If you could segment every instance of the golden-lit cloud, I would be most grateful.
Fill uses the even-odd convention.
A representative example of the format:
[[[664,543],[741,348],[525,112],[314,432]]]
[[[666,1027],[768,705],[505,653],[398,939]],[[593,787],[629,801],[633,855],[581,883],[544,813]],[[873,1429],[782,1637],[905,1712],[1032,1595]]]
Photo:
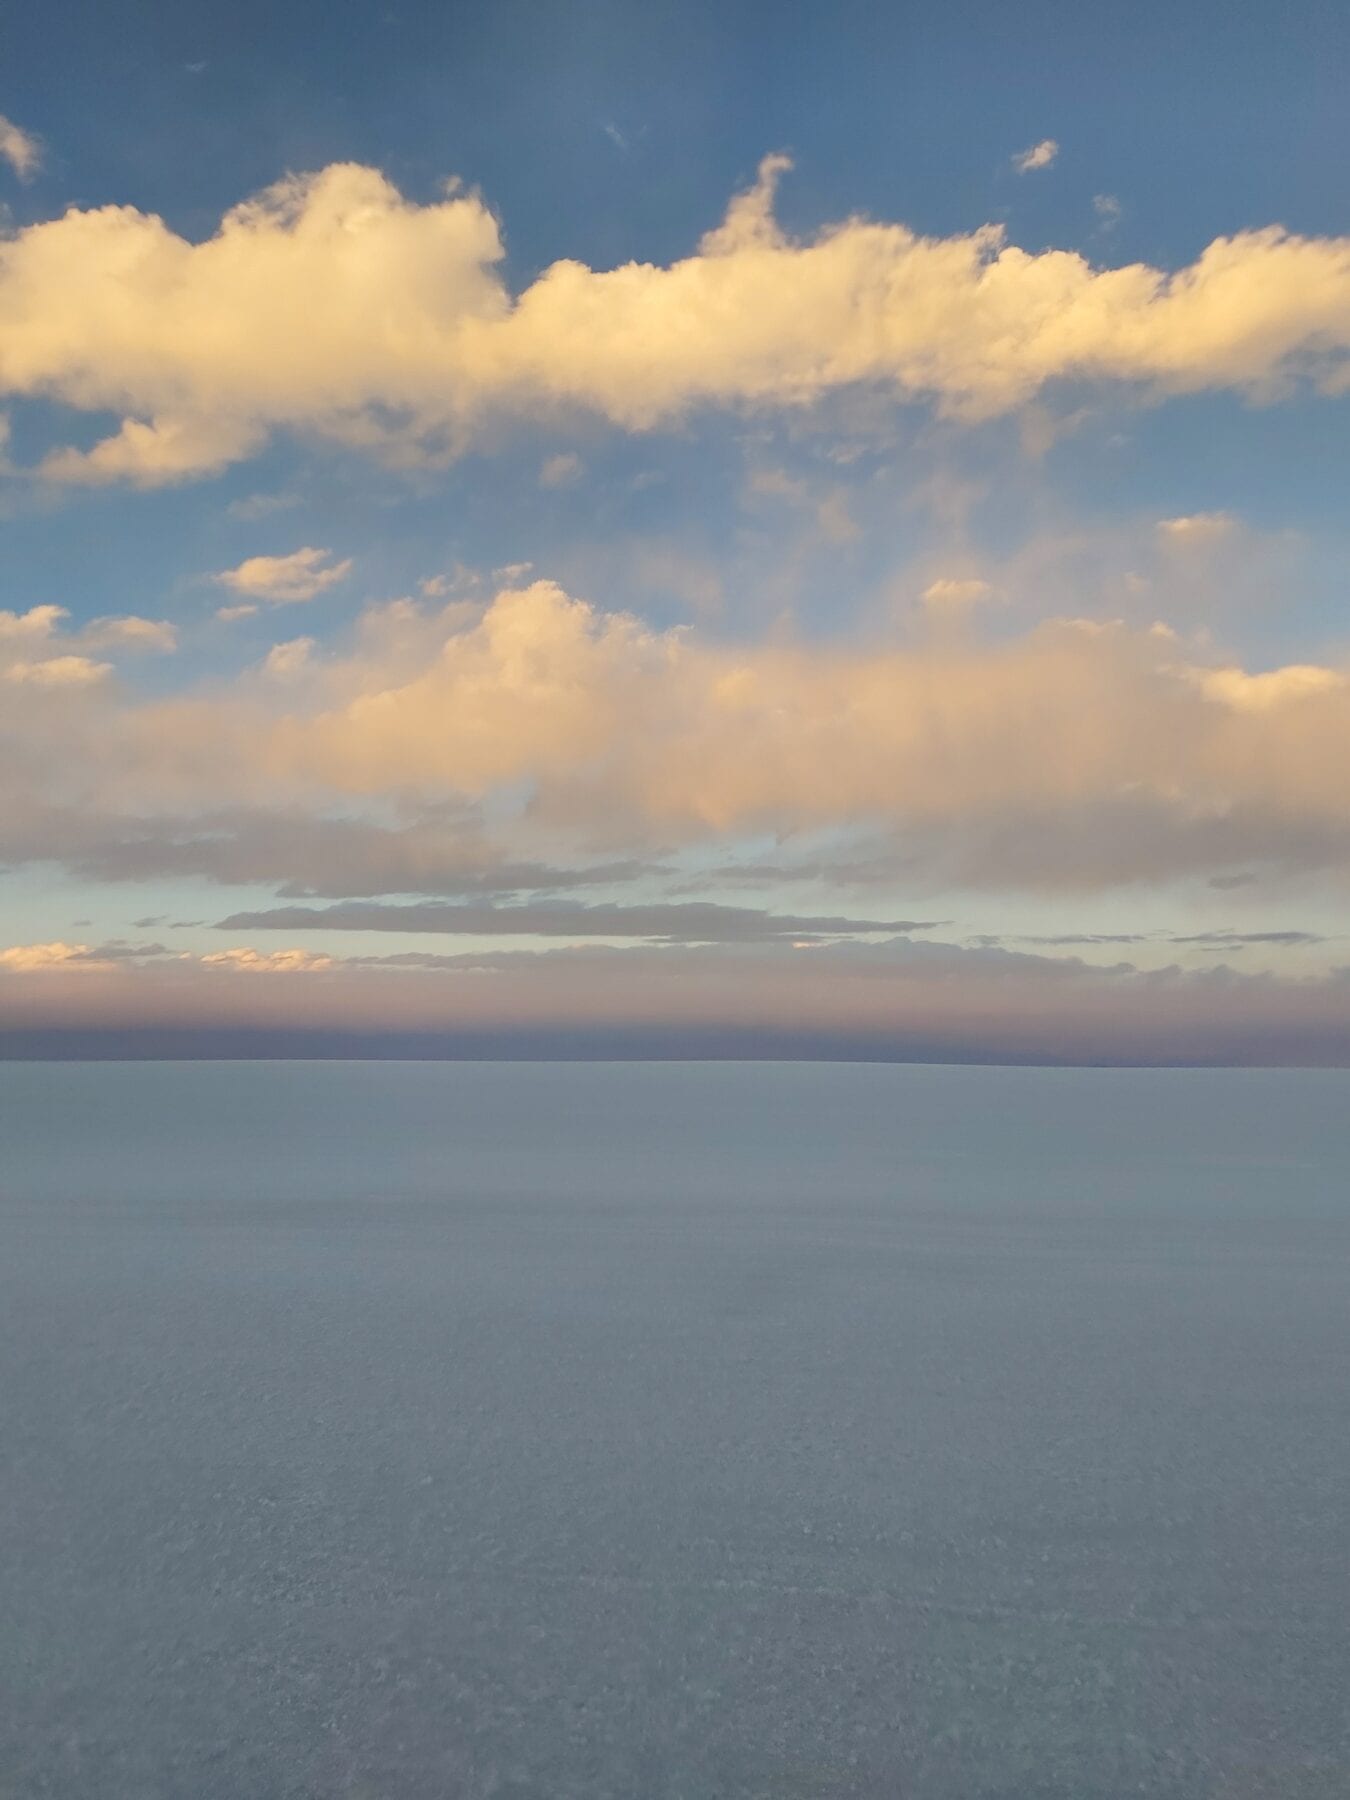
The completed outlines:
[[[425,205],[408,200],[377,170],[344,163],[283,181],[229,212],[214,236],[195,244],[134,207],[83,208],[21,230],[0,247],[0,392],[45,397],[85,413],[115,412],[124,422],[92,450],[57,450],[41,467],[53,481],[163,483],[210,472],[254,453],[279,429],[303,432],[394,457],[442,457],[463,451],[492,416],[536,417],[578,407],[627,430],[651,429],[702,405],[804,407],[835,390],[864,383],[972,420],[1016,409],[1055,381],[1128,382],[1156,395],[1223,387],[1261,398],[1298,376],[1332,392],[1345,389],[1350,348],[1350,238],[1300,237],[1273,225],[1214,240],[1190,266],[1170,273],[1141,264],[1099,269],[1076,251],[1022,251],[995,225],[943,239],[855,216],[799,241],[776,224],[772,190],[788,161],[774,156],[692,255],[666,266],[633,262],[607,271],[561,260],[514,296],[503,279],[501,228],[482,198],[459,189]]]
[[[86,653],[172,652],[177,646],[177,634],[170,622],[131,615],[98,618],[71,631],[68,609],[50,603],[35,606],[22,613],[0,609],[0,679],[15,685],[48,688],[85,687],[100,682],[112,672],[112,664]]]
[[[29,684],[40,687],[59,687],[86,686],[100,681],[111,672],[111,665],[81,655],[61,654],[37,661],[15,660],[3,668],[4,679],[14,684]]]
[[[540,580],[502,589],[490,600],[403,599],[371,607],[319,656],[308,638],[277,645],[251,670],[143,699],[62,633],[59,609],[0,615],[0,750],[8,776],[0,800],[0,856],[10,862],[51,859],[101,879],[198,872],[212,880],[290,883],[290,893],[491,892],[497,890],[575,885],[592,862],[633,870],[704,844],[858,827],[886,851],[913,894],[952,884],[1061,891],[1265,867],[1350,869],[1350,673],[1329,661],[1248,668],[1198,634],[1113,621],[1055,618],[990,638],[948,625],[941,604],[867,637],[741,641],[698,626],[659,630]],[[490,816],[504,835],[495,849],[480,824]]]
[[[110,963],[100,959],[87,944],[71,944],[59,941],[11,946],[0,950],[0,969],[21,973],[57,969],[101,970],[110,967]]]
[[[245,946],[207,953],[196,959],[204,968],[256,974],[301,974],[321,972],[335,967],[335,958],[299,948],[292,948],[266,952]]]
[[[962,879],[1084,885],[1269,859],[1350,860],[1350,681],[1343,670],[1312,664],[1248,672],[1165,630],[1063,618],[992,643],[946,634],[859,644],[726,642],[686,629],[653,631],[628,614],[603,611],[542,580],[477,607],[458,602],[442,611],[405,602],[370,610],[349,653],[297,664],[285,688],[144,705],[119,721],[120,754],[179,802],[209,779],[218,801],[309,797],[363,803],[391,794],[474,803],[525,783],[531,821],[589,842],[632,847],[860,822],[889,831]]]
[[[307,601],[345,579],[352,569],[352,559],[333,560],[329,550],[306,545],[290,554],[252,556],[233,569],[220,572],[214,579],[220,584],[252,600],[261,599],[281,604]]]

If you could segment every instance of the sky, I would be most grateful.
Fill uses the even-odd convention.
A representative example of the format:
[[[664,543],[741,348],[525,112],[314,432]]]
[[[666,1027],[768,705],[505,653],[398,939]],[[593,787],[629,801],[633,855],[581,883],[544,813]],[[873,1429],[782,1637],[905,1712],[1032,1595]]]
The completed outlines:
[[[53,4],[0,21],[0,1055],[804,1055],[1050,1062],[1350,1063],[1350,202],[1350,16],[1343,7],[777,4]]]

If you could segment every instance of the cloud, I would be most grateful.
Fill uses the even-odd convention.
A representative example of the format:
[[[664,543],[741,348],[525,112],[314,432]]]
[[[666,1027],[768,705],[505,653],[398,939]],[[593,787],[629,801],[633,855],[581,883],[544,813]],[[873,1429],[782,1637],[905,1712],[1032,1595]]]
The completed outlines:
[[[510,782],[532,781],[537,818],[647,836],[795,829],[844,821],[888,821],[898,830],[992,847],[1021,824],[1028,845],[1061,831],[1058,867],[1073,837],[1087,865],[1114,843],[1127,859],[1149,821],[1172,857],[1186,832],[1207,859],[1228,839],[1234,859],[1280,851],[1292,834],[1341,846],[1350,827],[1350,800],[1339,772],[1350,752],[1350,682],[1341,670],[1296,667],[1253,673],[1189,660],[1175,635],[1079,621],[1050,621],[999,645],[726,645],[683,630],[654,633],[626,614],[605,613],[540,582],[500,594],[481,614],[383,648],[378,627],[354,660],[337,659],[313,710],[251,725],[248,735],[268,782],[301,780],[332,792],[369,795],[404,790],[477,799]],[[210,713],[194,713],[192,733],[212,730]],[[156,715],[157,733],[179,728]]]
[[[100,617],[81,627],[70,629],[68,609],[49,603],[33,607],[22,613],[0,609],[0,678],[14,685],[48,689],[88,687],[101,682],[112,672],[112,665],[85,653],[90,651],[135,653],[141,651],[170,652],[176,647],[177,635],[171,623],[132,616]]]
[[[41,146],[38,139],[5,116],[0,114],[0,158],[8,163],[13,173],[26,183],[35,176],[41,164]]]
[[[1045,947],[1089,947],[1161,944],[1183,947],[1196,947],[1239,951],[1253,945],[1284,948],[1319,946],[1329,941],[1320,934],[1295,929],[1242,931],[1226,928],[1185,934],[1166,932],[1022,934],[1011,939],[983,938],[977,941],[988,944],[1008,941]]]
[[[80,634],[84,643],[91,647],[151,651],[164,654],[172,653],[177,647],[177,630],[170,622],[130,615],[124,616],[95,618]]]
[[[48,454],[39,472],[53,482],[75,486],[103,486],[124,481],[143,487],[155,487],[216,473],[263,448],[265,434],[258,428],[244,425],[219,414],[198,418],[126,419],[115,434],[86,451],[63,447]]]
[[[111,673],[112,665],[79,655],[63,654],[36,661],[20,660],[9,663],[3,670],[4,679],[15,684],[29,684],[39,687],[83,687],[99,682]]]
[[[270,883],[288,898],[334,898],[413,893],[501,898],[526,893],[614,887],[667,872],[662,865],[627,859],[568,866],[523,858],[484,832],[471,813],[434,810],[399,825],[361,817],[334,817],[316,810],[203,810],[190,814],[121,814],[107,803],[90,811],[52,805],[24,810],[12,802],[8,818],[0,805],[0,856],[11,865],[41,861],[61,864],[83,881],[144,883],[165,878],[197,878],[223,885]]]
[[[300,495],[288,492],[275,493],[257,493],[235,499],[227,505],[226,512],[231,519],[247,522],[254,522],[293,508],[300,504]]]
[[[1293,703],[1320,695],[1344,697],[1347,690],[1347,676],[1341,672],[1321,666],[1291,665],[1253,675],[1237,667],[1186,671],[1206,698],[1237,711],[1261,713],[1284,708]]]
[[[351,558],[331,562],[332,551],[308,546],[286,555],[274,556],[260,555],[249,558],[235,568],[218,573],[214,578],[218,583],[244,595],[283,604],[307,601],[345,579],[353,565]]]
[[[0,1052],[97,1055],[274,1054],[324,1055],[823,1056],[889,1060],[1139,1063],[1350,1064],[1350,978],[1343,974],[1302,980],[1237,973],[1223,964],[1198,972],[1091,967],[1074,958],[901,940],[794,950],[789,943],[478,952],[445,958],[418,952],[370,959],[327,958],[306,949],[266,953],[246,946],[215,954],[219,959],[160,957],[97,968],[6,968],[0,987]]]
[[[989,583],[979,578],[956,578],[944,577],[931,582],[923,592],[922,599],[925,606],[936,613],[959,612],[992,596],[993,590]]]
[[[1058,156],[1060,147],[1057,141],[1047,137],[1012,157],[1012,164],[1017,173],[1023,174],[1049,167],[1053,164]]]
[[[103,616],[71,631],[66,627],[70,616],[68,609],[52,604],[40,604],[22,613],[0,609],[0,658],[8,646],[59,643],[62,647],[147,649],[168,653],[177,647],[176,629],[168,621],[147,619],[136,615]]]
[[[634,866],[705,846],[724,864],[734,839],[862,831],[869,852],[915,895],[949,884],[1061,892],[1138,881],[1282,870],[1350,869],[1350,671],[1330,663],[1245,668],[1197,638],[1117,622],[1054,618],[988,642],[963,632],[801,640],[784,628],[766,642],[745,642],[692,627],[657,630],[539,580],[481,601],[398,601],[368,609],[344,640],[330,640],[301,683],[243,679],[146,699],[114,682],[66,681],[59,666],[39,691],[27,671],[64,655],[58,619],[11,613],[0,620],[0,668],[20,666],[0,716],[0,856],[114,871],[199,872],[214,880],[273,880],[334,895],[505,891],[561,864]],[[500,846],[480,834],[491,817]]]
[[[1122,211],[1121,202],[1115,197],[1108,194],[1098,194],[1093,196],[1093,207],[1104,231],[1112,229],[1119,221]]]
[[[1201,933],[1173,934],[1168,941],[1179,946],[1200,946],[1212,948],[1243,948],[1249,946],[1300,947],[1321,945],[1327,941],[1322,935],[1296,929],[1237,931],[1230,928]]]
[[[68,610],[50,603],[32,607],[23,613],[0,609],[0,644],[49,638],[60,629],[63,621],[69,617]]]
[[[1210,512],[1172,518],[1159,521],[1157,529],[1164,541],[1175,546],[1190,547],[1211,545],[1232,535],[1238,522],[1227,512]]]
[[[351,903],[319,909],[290,907],[236,914],[219,922],[218,929],[248,931],[261,929],[390,931],[481,936],[526,935],[568,939],[595,938],[635,938],[685,943],[769,942],[795,939],[899,934],[932,928],[933,921],[851,919],[837,916],[782,916],[763,910],[702,901],[625,904],[552,901],[509,906]]]
[[[85,414],[114,412],[121,426],[91,450],[58,449],[40,467],[51,481],[161,484],[213,472],[258,452],[277,431],[296,431],[404,462],[460,455],[502,418],[552,420],[576,408],[634,432],[677,422],[696,406],[802,409],[838,390],[868,385],[897,400],[930,402],[948,417],[978,421],[1021,407],[1055,381],[1126,382],[1158,395],[1220,387],[1263,399],[1296,377],[1342,392],[1350,369],[1350,239],[1301,237],[1272,226],[1214,240],[1191,266],[1170,273],[1141,264],[1097,269],[1076,251],[1022,251],[996,225],[948,238],[923,237],[900,225],[853,217],[798,240],[775,220],[774,190],[789,161],[775,155],[693,253],[667,266],[634,263],[599,271],[573,260],[554,263],[518,294],[505,284],[500,225],[482,198],[462,189],[425,206],[406,200],[379,171],[345,163],[283,181],[227,213],[214,237],[193,243],[132,206],[79,209],[18,231],[0,250],[0,393],[42,397]]]
[[[316,641],[311,637],[301,637],[296,639],[274,645],[268,653],[263,664],[263,671],[270,678],[283,681],[294,679],[307,667]]]
[[[539,478],[540,485],[546,488],[555,488],[568,485],[578,479],[583,467],[580,457],[572,453],[561,453],[549,457],[542,465]]]
[[[204,968],[248,973],[275,974],[315,973],[330,970],[336,966],[333,957],[297,948],[262,953],[252,947],[237,947],[217,952],[204,954],[198,959]]]
[[[11,946],[0,950],[0,969],[24,973],[57,968],[87,968],[108,966],[85,944],[69,944],[62,941]]]

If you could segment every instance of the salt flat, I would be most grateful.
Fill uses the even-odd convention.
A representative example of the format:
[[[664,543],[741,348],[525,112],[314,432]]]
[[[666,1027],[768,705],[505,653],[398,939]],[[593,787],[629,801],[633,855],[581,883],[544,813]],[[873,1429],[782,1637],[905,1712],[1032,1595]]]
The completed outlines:
[[[119,1800],[447,1800],[453,1796],[634,1797],[902,1795],[918,1800],[1339,1800],[1350,1791],[1350,1180],[1350,1077],[1335,1073],[999,1070],[802,1065],[263,1064],[0,1066],[1,1794]]]

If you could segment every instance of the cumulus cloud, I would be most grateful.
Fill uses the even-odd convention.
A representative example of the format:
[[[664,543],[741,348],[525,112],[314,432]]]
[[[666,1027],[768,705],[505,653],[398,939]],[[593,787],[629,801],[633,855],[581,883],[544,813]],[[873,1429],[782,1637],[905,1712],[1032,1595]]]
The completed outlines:
[[[1022,251],[996,225],[942,239],[855,216],[803,240],[788,236],[773,216],[774,185],[789,163],[767,157],[757,180],[692,254],[667,266],[633,263],[605,271],[562,260],[514,295],[502,276],[503,245],[497,220],[480,196],[460,190],[424,206],[405,199],[378,170],[345,164],[285,180],[227,213],[216,235],[196,244],[131,206],[77,210],[19,231],[0,248],[0,393],[42,396],[84,413],[115,412],[123,424],[92,450],[58,449],[42,466],[53,481],[164,483],[211,472],[257,452],[276,430],[300,431],[398,458],[451,456],[468,447],[490,419],[584,409],[628,430],[651,429],[701,405],[803,407],[838,389],[865,383],[966,419],[988,418],[1022,405],[1058,379],[1129,382],[1161,394],[1220,387],[1262,397],[1295,375],[1343,391],[1350,348],[1350,239],[1298,236],[1273,226],[1214,240],[1191,266],[1170,273],[1140,264],[1098,269],[1075,251]]]
[[[950,882],[1059,890],[1175,876],[1350,865],[1350,674],[1328,663],[1250,669],[1175,631],[1057,618],[988,643],[967,632],[854,640],[739,642],[691,628],[657,630],[539,580],[482,602],[398,601],[373,608],[296,682],[256,679],[144,701],[112,684],[55,683],[39,695],[22,674],[0,719],[7,780],[0,802],[0,853],[107,870],[194,870],[219,880],[285,880],[333,895],[406,891],[492,891],[492,851],[452,821],[495,814],[525,844],[565,845],[578,863],[635,863],[739,836],[860,828],[899,851],[913,892]],[[0,668],[52,660],[27,615],[11,615],[0,638]],[[553,860],[510,848],[505,863],[540,868]]]
[[[41,162],[41,146],[38,139],[5,116],[0,114],[0,157],[22,181],[28,181],[36,174]]]
[[[96,618],[81,633],[82,640],[90,647],[111,649],[144,650],[167,654],[177,649],[177,630],[170,622],[131,615]]]
[[[66,609],[52,604],[44,604],[30,608],[22,613],[10,610],[0,610],[0,644],[47,639],[60,629],[62,622],[69,616]]]
[[[247,559],[235,568],[218,573],[214,578],[219,584],[243,595],[282,604],[304,602],[344,580],[353,568],[352,558],[333,561],[331,550],[306,546],[286,555],[257,555]]]
[[[86,653],[170,652],[177,646],[176,630],[166,621],[148,619],[133,615],[97,618],[82,627],[70,628],[68,609],[47,602],[24,611],[0,610],[0,678],[13,684],[44,688],[79,688],[99,683],[112,672],[112,665]]]
[[[1016,154],[1011,158],[1014,169],[1020,174],[1036,171],[1051,166],[1057,158],[1060,146],[1057,141],[1051,138],[1046,138]]]
[[[111,672],[111,664],[99,662],[81,655],[62,654],[35,661],[15,660],[3,668],[4,679],[15,684],[29,684],[40,687],[82,687],[101,681]]]
[[[1001,644],[874,645],[864,650],[822,645],[743,645],[704,640],[688,630],[653,632],[628,615],[602,612],[546,582],[504,593],[469,621],[458,613],[425,639],[400,615],[386,642],[378,628],[355,657],[337,661],[309,710],[251,726],[252,753],[270,781],[301,781],[351,795],[407,790],[481,798],[500,784],[531,781],[537,817],[656,835],[799,828],[854,818],[953,835],[1004,828],[1017,817],[1080,834],[1094,812],[1117,833],[1123,811],[1148,814],[1177,831],[1228,834],[1250,854],[1265,821],[1274,842],[1296,821],[1340,841],[1350,824],[1350,803],[1340,771],[1350,753],[1350,681],[1339,669],[1244,671],[1200,663],[1173,634],[1070,620],[1050,621]],[[213,729],[209,713],[192,715],[192,734]],[[165,717],[154,729],[169,732],[188,722]]]
[[[1338,696],[1343,700],[1347,690],[1347,677],[1339,671],[1316,665],[1289,665],[1279,669],[1255,674],[1234,667],[1185,671],[1206,697],[1224,706],[1240,711],[1264,713],[1316,696]]]

